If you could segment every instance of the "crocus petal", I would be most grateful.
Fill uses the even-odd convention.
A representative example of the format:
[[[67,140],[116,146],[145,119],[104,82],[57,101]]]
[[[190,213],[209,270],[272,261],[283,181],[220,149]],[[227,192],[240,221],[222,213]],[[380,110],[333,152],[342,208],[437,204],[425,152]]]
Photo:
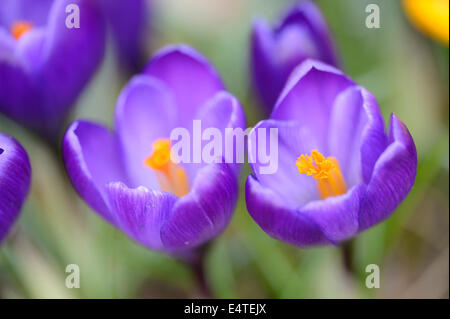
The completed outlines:
[[[39,100],[39,96],[32,83],[25,69],[24,63],[13,56],[9,55],[5,57],[0,55],[0,111],[6,115],[17,120],[26,125],[33,125],[40,121],[41,115],[42,117],[40,108],[33,107]]]
[[[390,134],[386,150],[381,154],[374,167],[371,179],[367,187],[367,191],[362,201],[359,222],[360,231],[368,228],[378,223],[387,218],[407,195],[414,183],[417,165],[417,155],[415,145],[409,132],[405,125],[393,114],[391,117],[390,130]]]
[[[164,222],[169,216],[173,206],[177,199],[175,195],[169,193],[150,190],[144,187],[139,187],[135,189],[131,189],[119,181],[108,184],[107,189],[111,210],[117,221],[116,226],[136,241],[152,249],[162,250],[163,246],[161,240],[161,228]]]
[[[147,4],[145,0],[130,0],[126,1],[116,0],[101,0],[101,5],[107,20],[111,28],[114,41],[117,48],[120,60],[124,66],[131,70],[136,70],[142,66],[141,63],[143,45],[144,33],[148,23],[148,15]]]
[[[184,45],[176,45],[167,47],[158,52],[146,67],[144,72],[161,80],[170,88],[175,97],[179,118],[180,126],[189,128],[192,127],[192,119],[200,107],[217,92],[224,89],[223,84],[215,70],[203,56],[191,48]]]
[[[37,28],[30,31],[25,34],[17,41],[17,45],[15,49],[15,55],[18,60],[22,61],[25,70],[29,75],[39,70],[40,65],[40,61],[42,54],[42,50],[46,35],[44,28]]]
[[[359,184],[350,189],[344,195],[330,197],[324,200],[311,201],[299,209],[299,213],[306,216],[316,224],[330,241],[331,242],[336,244],[351,237],[357,233],[358,229],[358,215],[360,208],[360,203],[364,193],[365,187],[363,184]]]
[[[127,182],[126,176],[123,170],[122,159],[116,136],[105,128],[99,125],[85,121],[76,121],[70,126],[65,135],[63,141],[62,150],[67,172],[77,192],[90,206],[111,223],[115,224],[115,219],[107,205],[108,199],[106,187],[109,183],[117,181]]]
[[[387,137],[384,131],[384,122],[383,120],[375,98],[369,91],[362,89],[363,105],[368,118],[368,122],[365,127],[362,133],[362,141],[360,150],[361,154],[361,163],[363,180],[366,184],[370,179],[376,162],[381,154],[385,150],[387,143]]]
[[[291,10],[287,14],[279,28],[279,29],[283,29],[287,26],[294,24],[307,26],[309,31],[312,33],[312,37],[317,43],[319,56],[316,58],[328,64],[334,65],[338,66],[337,52],[333,43],[330,31],[325,20],[318,7],[311,1],[302,1]]]
[[[50,139],[54,139],[66,114],[90,79],[103,57],[105,34],[103,21],[96,2],[88,0],[55,0],[49,10],[47,24],[38,26],[21,37],[13,46],[14,54],[10,52],[10,46],[7,53],[0,52],[0,110],[13,119],[34,129]],[[66,8],[69,4],[78,6],[80,13],[80,28],[67,28],[66,23],[68,16]],[[2,43],[0,47],[6,46]]]
[[[271,187],[285,203],[286,207],[295,208],[309,201],[314,200],[319,198],[316,182],[313,178],[304,174],[299,174],[296,164],[297,158],[303,154],[309,154],[312,149],[318,149],[318,142],[312,134],[308,127],[303,127],[294,122],[271,120],[266,120],[258,123],[249,135],[248,144],[249,161],[253,173],[258,181],[264,187]],[[277,143],[279,149],[270,149],[270,134],[275,134],[275,129],[278,132],[274,139]],[[262,158],[263,154],[272,156],[267,158],[267,163],[263,162]],[[260,142],[263,133],[265,136],[265,145]],[[265,150],[260,148],[265,146]]]
[[[309,1],[303,1],[290,9],[277,27],[273,29],[262,19],[256,20],[253,24],[251,39],[251,66],[254,86],[261,99],[268,115],[273,108],[289,76],[298,64],[309,58],[319,60],[331,65],[338,65],[337,56],[331,36],[324,19],[316,5]]]
[[[353,186],[363,181],[367,183],[370,179],[375,162],[386,146],[387,137],[384,131],[384,125],[382,117],[375,99],[372,94],[363,88],[358,86],[353,86],[348,88],[338,95],[333,105],[330,122],[328,141],[328,148],[327,155],[337,158],[345,179],[347,186]]]
[[[18,216],[22,205],[29,190],[31,170],[29,159],[26,152],[18,142],[12,138],[0,133],[0,242],[2,241]]]
[[[119,97],[116,109],[116,128],[120,143],[124,153],[124,160],[130,179],[132,187],[144,186],[150,189],[159,189],[156,177],[153,171],[144,165],[144,161],[152,152],[152,143],[156,140],[162,138],[169,138],[171,129],[175,126],[177,116],[173,97],[165,84],[156,78],[146,75],[138,75],[133,78],[130,83],[124,88]]]
[[[162,228],[161,235],[163,243],[168,250],[174,252],[188,248],[192,248],[204,243],[220,233],[223,230],[230,220],[236,204],[238,193],[238,183],[233,171],[228,164],[211,164],[205,167],[198,172],[190,193],[178,200],[174,206],[172,213]]]
[[[258,19],[254,21],[252,30],[251,41],[252,45],[251,52],[251,65],[253,81],[255,88],[260,95],[267,114],[270,114],[271,111],[280,91],[284,83],[283,79],[278,79],[277,70],[277,66],[274,62],[272,56],[275,45],[273,34],[271,29],[265,20]]]
[[[41,109],[46,115],[46,127],[50,127],[54,130],[82,90],[99,65],[103,57],[105,42],[105,31],[103,19],[97,4],[88,0],[58,0],[51,8],[47,30],[47,38],[42,49],[42,58],[41,71],[36,80],[44,85],[43,89],[44,93]],[[67,28],[66,23],[67,16],[66,6],[70,4],[78,5],[80,12],[80,28]]]
[[[292,244],[301,247],[305,247],[318,244],[330,244],[330,241],[326,237],[317,224],[305,214],[301,214],[295,209],[286,207],[284,200],[270,188],[262,186],[251,174],[247,179],[245,192],[247,209],[252,217],[257,223],[266,233],[275,238]]]
[[[40,110],[34,107],[28,107],[40,101],[38,93],[34,88],[29,73],[31,69],[32,60],[34,60],[35,55],[31,53],[29,49],[35,46],[42,33],[39,31],[30,31],[31,35],[25,34],[18,42],[8,33],[0,27],[0,111],[7,115],[20,121],[21,123],[30,125],[41,117]]]
[[[260,20],[256,20],[253,25],[252,42],[252,70],[254,83],[269,113],[272,109],[284,85],[290,74],[298,64],[308,58],[320,58],[312,38],[307,29],[302,25],[290,25],[282,29],[275,33],[270,29],[265,21]]]
[[[202,121],[202,128],[216,128],[223,132],[227,128],[236,128],[234,127],[245,128],[246,123],[244,112],[238,100],[231,94],[225,91],[219,91],[200,108],[196,118]]]
[[[40,26],[45,24],[51,7],[54,0],[38,0],[40,1],[32,0],[2,0],[0,8],[0,26],[2,26],[9,30],[12,24],[17,21],[28,21],[32,23],[36,26]]]
[[[201,121],[201,127],[204,135],[210,128],[221,131],[221,141],[222,147],[221,152],[218,156],[218,161],[228,155],[230,158],[229,163],[236,163],[231,166],[238,177],[241,165],[237,164],[238,156],[237,152],[245,152],[244,144],[239,145],[237,138],[231,138],[227,139],[226,134],[226,128],[233,129],[237,129],[244,134],[245,126],[246,122],[243,110],[238,100],[228,92],[224,91],[219,91],[200,108],[194,119]],[[188,163],[184,164],[191,181],[193,180],[197,171],[209,163],[205,163],[205,157],[200,163]],[[204,150],[205,145],[213,141],[211,136],[209,140],[202,140],[201,150]],[[231,155],[235,156],[231,159]],[[241,141],[244,142],[244,137]]]
[[[352,80],[333,67],[314,60],[306,60],[293,71],[284,88],[271,115],[272,119],[297,121],[300,125],[308,127],[313,135],[317,138],[322,149],[326,147],[327,143],[328,131],[330,116],[334,100],[341,91],[354,84]]]
[[[8,56],[10,59],[14,52],[15,44],[15,40],[7,30],[0,27],[0,60],[6,59]]]

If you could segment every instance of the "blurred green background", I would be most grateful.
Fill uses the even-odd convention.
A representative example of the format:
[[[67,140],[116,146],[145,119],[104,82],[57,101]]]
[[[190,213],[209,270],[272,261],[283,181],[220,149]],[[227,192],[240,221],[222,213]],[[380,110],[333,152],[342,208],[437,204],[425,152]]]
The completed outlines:
[[[226,231],[210,245],[206,258],[206,275],[214,296],[220,298],[408,298],[449,298],[449,252],[449,53],[448,49],[417,32],[405,17],[400,1],[317,0],[334,35],[346,73],[376,96],[385,119],[393,112],[407,125],[416,143],[419,161],[416,182],[408,197],[387,221],[357,236],[351,243],[353,251],[352,267],[344,267],[343,249],[339,247],[323,247],[299,249],[271,238],[262,231],[247,213],[242,189],[235,215]],[[150,251],[135,243],[101,219],[77,196],[66,175],[60,156],[38,138],[4,117],[0,117],[1,130],[17,138],[28,151],[33,168],[32,187],[17,224],[0,250],[0,298],[30,297],[35,298],[132,298],[199,297],[197,284],[189,268],[164,254]],[[274,22],[290,1],[256,0],[152,0],[152,29],[148,37],[147,57],[166,44],[184,42],[203,52],[219,71],[231,93],[237,96],[246,111],[248,126],[253,126],[261,117],[249,84],[248,43],[252,19],[259,14]],[[111,125],[117,96],[127,79],[117,66],[112,45],[110,44],[101,68],[79,100],[71,118],[87,118]],[[365,6],[376,2],[381,8],[381,29],[365,28]],[[379,265],[381,272],[381,286],[378,290],[365,288],[365,266],[373,263]],[[67,264],[79,264],[81,274],[81,289],[68,289],[65,285]],[[249,167],[244,167],[241,186],[249,172]]]

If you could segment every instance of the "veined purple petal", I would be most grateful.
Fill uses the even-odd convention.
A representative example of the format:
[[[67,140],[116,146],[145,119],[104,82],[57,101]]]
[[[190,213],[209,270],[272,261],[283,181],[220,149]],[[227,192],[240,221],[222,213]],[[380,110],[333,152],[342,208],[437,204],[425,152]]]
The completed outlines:
[[[380,155],[385,149],[387,145],[387,137],[384,131],[384,122],[383,120],[375,98],[369,91],[363,89],[361,91],[364,103],[363,106],[368,117],[368,122],[362,133],[363,137],[360,151],[361,153],[361,162],[363,181],[367,184],[371,178],[374,166]]]
[[[301,247],[305,247],[320,244],[330,244],[329,240],[324,234],[317,223],[312,220],[305,214],[299,213],[296,209],[290,208],[286,205],[284,200],[270,188],[262,186],[251,174],[247,179],[246,186],[246,199],[247,209],[252,217],[257,223],[266,233],[275,238],[292,244]]]
[[[10,137],[0,133],[0,242],[2,241],[18,216],[22,205],[28,192],[30,184],[31,169],[29,159],[27,153],[17,141]]]
[[[67,172],[78,194],[95,210],[107,220],[115,225],[115,218],[112,214],[108,206],[107,185],[113,182],[120,181],[127,182],[127,178],[123,169],[122,159],[117,138],[114,134],[102,126],[85,121],[76,121],[70,126],[65,135],[63,141],[62,150]]]
[[[370,227],[378,223],[387,218],[407,195],[415,182],[417,163],[417,154],[415,146],[411,136],[405,125],[392,113],[390,127],[390,133],[387,147],[375,163],[370,181],[367,186],[367,190],[361,204],[361,209],[359,217],[359,230],[361,231]]]
[[[124,161],[133,187],[144,186],[150,189],[159,189],[158,183],[154,172],[143,164],[145,160],[152,152],[152,145],[155,140],[162,138],[169,138],[171,130],[177,121],[177,116],[175,104],[173,96],[164,83],[153,77],[146,75],[137,75],[130,82],[123,90],[118,100],[116,111],[116,127],[119,140],[123,151]]]
[[[189,128],[192,127],[192,122],[193,116],[204,103],[219,91],[224,89],[223,84],[215,70],[203,56],[193,49],[185,45],[167,46],[158,52],[146,66],[144,73],[156,77],[166,84],[171,90],[175,97],[179,122],[180,126]]]
[[[358,232],[358,214],[360,210],[360,206],[361,200],[364,195],[365,185],[360,184],[351,188],[344,195],[330,197],[326,199],[313,201],[308,203],[299,209],[298,213],[306,216],[316,224],[330,241],[335,244],[350,238]]]
[[[195,247],[202,244],[216,236],[224,229],[229,222],[235,207],[238,195],[238,184],[234,172],[228,164],[211,164],[199,170],[193,184],[191,192],[177,201],[169,218],[163,226],[161,230],[161,235],[162,241],[167,250],[175,252]]]
[[[332,108],[331,116],[328,135],[328,149],[325,155],[335,157],[338,161],[348,187],[364,182],[368,182],[370,178],[374,164],[377,159],[386,146],[387,137],[384,131],[384,125],[382,117],[375,99],[372,94],[363,88],[358,86],[353,86],[348,88],[338,95]]]
[[[178,197],[170,193],[150,190],[144,187],[139,187],[135,189],[131,189],[121,182],[108,183],[107,189],[111,210],[117,221],[117,227],[124,231],[125,233],[136,241],[150,248],[160,250],[164,249],[161,239],[161,227],[170,215],[172,208]]]
[[[300,65],[296,69],[291,75],[284,88],[271,115],[272,119],[291,121],[297,121],[299,125],[308,127],[311,132],[317,139],[322,149],[326,149],[329,123],[333,104],[336,97],[341,91],[354,84],[352,80],[346,76],[340,71],[330,66],[317,61],[307,60]]]

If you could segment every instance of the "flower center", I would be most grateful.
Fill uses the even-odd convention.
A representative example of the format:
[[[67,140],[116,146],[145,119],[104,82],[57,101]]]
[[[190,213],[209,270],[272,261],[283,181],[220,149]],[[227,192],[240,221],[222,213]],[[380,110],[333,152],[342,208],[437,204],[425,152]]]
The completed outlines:
[[[33,28],[33,24],[27,21],[15,21],[12,25],[10,29],[10,32],[12,35],[16,40],[23,36],[24,34],[28,32]]]
[[[311,156],[304,154],[298,157],[296,164],[300,173],[310,176],[317,180],[317,185],[322,199],[329,198],[327,197],[341,195],[345,193],[347,189],[346,185],[339,167],[337,159],[333,157],[325,158],[318,150],[312,150]]]
[[[152,154],[145,159],[144,164],[155,171],[161,190],[172,193],[180,197],[186,195],[189,191],[189,186],[187,176],[185,170],[171,160],[171,143],[170,139],[158,139],[152,143],[153,150]]]

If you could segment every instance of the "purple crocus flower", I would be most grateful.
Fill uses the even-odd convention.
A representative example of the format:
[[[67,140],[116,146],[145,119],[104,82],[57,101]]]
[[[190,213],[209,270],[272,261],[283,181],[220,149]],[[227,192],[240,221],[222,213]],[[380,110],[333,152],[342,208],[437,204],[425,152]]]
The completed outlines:
[[[135,76],[122,91],[116,105],[115,131],[110,131],[102,125],[80,120],[70,126],[63,140],[63,154],[67,171],[75,188],[81,197],[104,218],[136,241],[152,249],[178,253],[200,245],[211,239],[224,229],[232,215],[238,194],[238,184],[235,164],[218,163],[208,164],[176,164],[170,160],[170,133],[173,128],[183,127],[192,132],[193,119],[203,120],[203,127],[215,127],[222,131],[227,127],[244,129],[245,123],[244,114],[238,101],[226,91],[218,75],[205,58],[191,48],[180,45],[164,48],[151,59],[141,74]]]
[[[253,85],[267,113],[270,113],[289,75],[297,65],[307,58],[313,58],[335,66],[338,64],[336,51],[332,41],[332,38],[325,21],[320,11],[312,1],[302,1],[290,10],[275,28],[271,28],[265,20],[259,19],[254,22],[251,38],[251,64]]]
[[[14,222],[18,216],[22,205],[29,190],[31,169],[27,153],[17,141],[11,137],[0,133],[0,242],[3,240]]]
[[[64,117],[99,65],[103,57],[105,37],[104,23],[96,2],[91,0],[45,0],[41,1],[29,0],[1,0],[0,5],[0,112],[40,132],[48,137],[53,137],[62,124]],[[65,20],[69,20],[69,26],[74,26],[75,20],[71,16],[75,4],[79,9],[79,27],[68,28]]]
[[[149,21],[148,1],[144,0],[100,0],[101,5],[111,29],[113,37],[120,61],[123,66],[130,70],[135,70],[140,69],[142,60],[144,48],[145,32]]]
[[[256,142],[265,131],[258,128],[278,128],[278,170],[273,174],[261,174],[259,161],[251,165],[253,174],[248,177],[246,184],[246,200],[249,213],[264,231],[273,237],[301,247],[319,244],[337,244],[386,219],[407,195],[414,183],[417,163],[416,149],[412,138],[406,127],[395,115],[391,115],[389,133],[385,133],[383,119],[375,99],[372,94],[335,68],[317,61],[306,60],[293,72],[281,94],[269,119],[258,123],[254,129],[255,139],[249,139],[249,152],[255,152]]]

